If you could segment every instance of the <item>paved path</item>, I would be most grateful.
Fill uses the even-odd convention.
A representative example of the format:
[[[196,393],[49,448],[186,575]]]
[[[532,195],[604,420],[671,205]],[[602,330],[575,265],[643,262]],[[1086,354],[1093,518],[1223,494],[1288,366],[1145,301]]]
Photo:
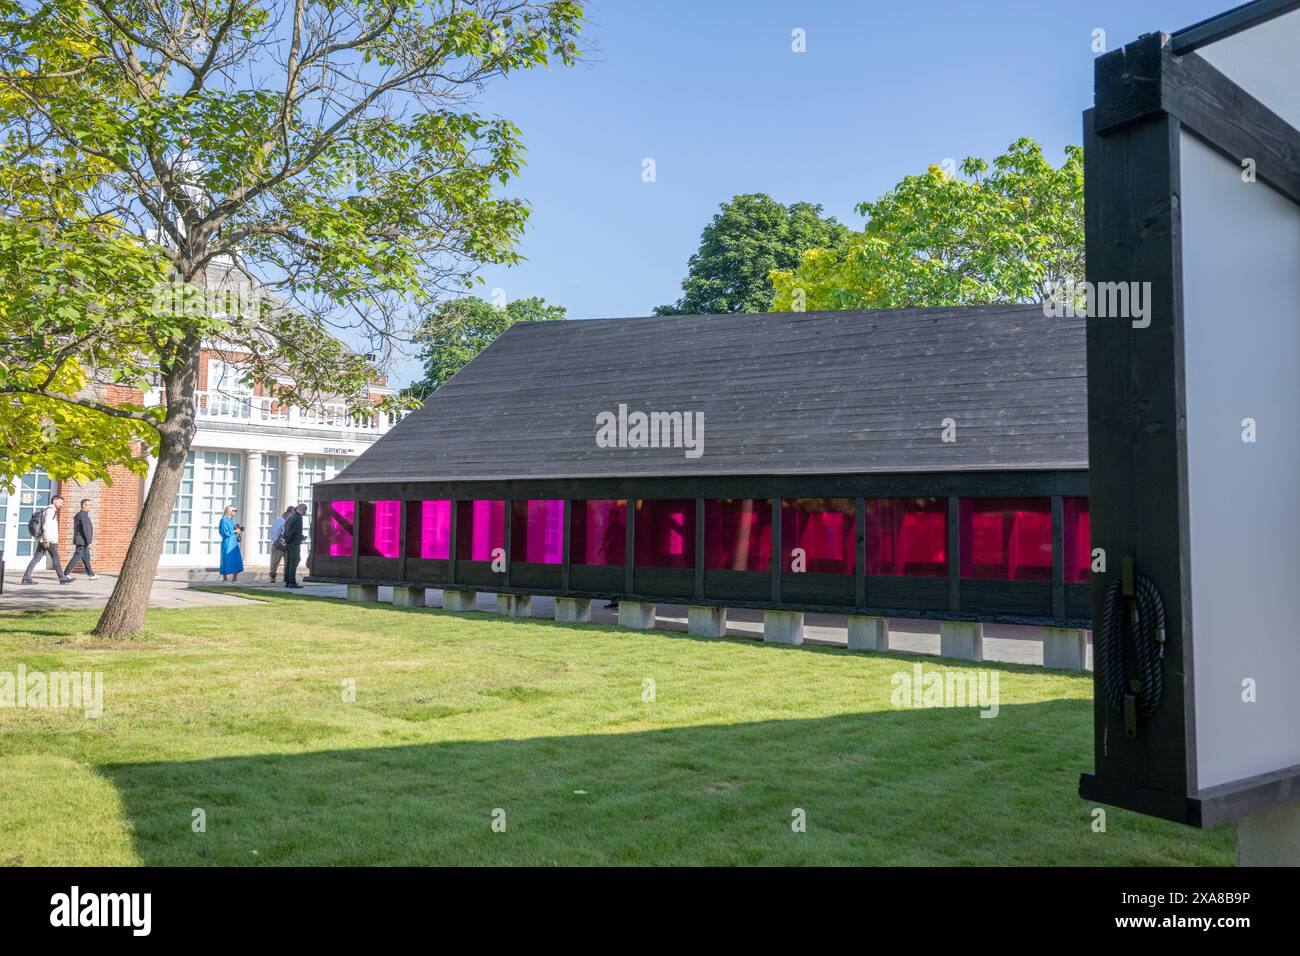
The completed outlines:
[[[36,586],[18,585],[19,574],[6,575],[0,610],[31,610],[102,607],[115,584],[115,576],[102,574],[94,582],[77,573],[72,584],[59,585],[50,571],[38,574]],[[175,607],[246,604],[239,596],[191,589],[191,584],[220,584],[219,573],[162,572],[153,585],[150,607]],[[1043,659],[1039,628],[987,623],[984,628],[984,655],[987,660],[1040,666]],[[938,622],[906,619],[890,619],[890,649],[936,655],[939,649]],[[805,618],[805,638],[808,643],[847,646],[847,620],[843,615],[809,614]],[[728,614],[728,636],[762,638],[762,611],[732,608]],[[686,631],[687,610],[684,605],[658,604],[657,627],[665,630]],[[308,584],[298,594],[304,596],[346,597],[346,585]],[[617,610],[604,608],[604,602],[592,601],[592,620],[601,623],[617,623]],[[550,597],[535,596],[531,607],[538,618],[552,618],[555,605]],[[245,575],[238,586],[257,590],[281,587],[266,580],[264,574]],[[479,592],[478,608],[489,611],[496,609],[495,593]],[[429,588],[426,595],[430,605],[441,605],[442,590]],[[380,602],[391,602],[392,588],[379,588]],[[1088,667],[1092,667],[1092,650],[1089,646]]]

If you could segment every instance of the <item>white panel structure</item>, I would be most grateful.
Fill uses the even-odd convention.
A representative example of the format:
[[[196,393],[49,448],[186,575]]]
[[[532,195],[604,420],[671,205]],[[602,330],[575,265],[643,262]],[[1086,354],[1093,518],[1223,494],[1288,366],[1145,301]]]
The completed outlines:
[[[1300,54],[1300,9],[1269,20],[1260,25],[1201,47],[1196,51],[1213,66],[1294,127],[1300,128],[1300,86],[1296,82],[1296,61]]]
[[[1243,182],[1241,168],[1184,131],[1181,138],[1181,175],[1187,452],[1197,786],[1199,790],[1300,764],[1300,497],[1300,207],[1264,184]],[[1247,680],[1255,682],[1254,702],[1244,701]],[[1249,439],[1247,418],[1255,422],[1255,442]]]

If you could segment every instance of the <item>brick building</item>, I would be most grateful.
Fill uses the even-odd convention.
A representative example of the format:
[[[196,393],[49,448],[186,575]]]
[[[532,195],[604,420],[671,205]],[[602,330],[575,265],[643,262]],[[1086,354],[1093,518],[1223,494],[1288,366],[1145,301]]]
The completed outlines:
[[[307,410],[286,407],[259,387],[250,390],[239,384],[239,355],[215,346],[202,352],[197,407],[197,431],[161,554],[160,568],[215,568],[220,560],[217,524],[225,505],[236,504],[245,530],[242,549],[246,567],[268,566],[270,551],[269,528],[275,516],[297,501],[312,502],[314,483],[333,477],[390,428],[389,416],[377,410],[368,415],[347,416],[345,395],[323,401]],[[90,498],[96,531],[93,552],[96,571],[119,571],[150,481],[117,467],[110,482],[55,481],[38,468],[8,487],[0,485],[0,545],[10,573],[22,572],[33,551],[26,525],[35,508],[44,507],[53,493],[63,494],[66,514],[60,523],[60,551],[65,562],[71,555],[72,516],[82,498]],[[101,385],[108,401],[158,402],[160,395]],[[368,396],[376,402],[394,391],[383,384],[372,384]]]

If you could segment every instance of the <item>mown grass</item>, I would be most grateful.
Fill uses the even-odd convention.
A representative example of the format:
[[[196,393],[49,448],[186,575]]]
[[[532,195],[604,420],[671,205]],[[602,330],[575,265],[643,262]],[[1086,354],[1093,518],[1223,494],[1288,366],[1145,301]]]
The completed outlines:
[[[1230,864],[1232,828],[1201,832],[1110,809],[1105,832],[1094,832],[1092,808],[1076,796],[1077,775],[1092,763],[1090,679],[1028,667],[997,666],[1002,710],[994,720],[964,708],[899,710],[891,706],[892,676],[921,658],[689,638],[684,635],[370,606],[274,593],[246,606],[151,611],[148,633],[128,642],[106,642],[89,636],[93,612],[0,613],[0,670],[101,671],[105,679],[105,713],[96,720],[70,711],[0,708],[0,864],[1019,864]],[[806,833],[791,828],[797,810],[806,815]],[[206,832],[194,832],[195,810],[203,811]]]

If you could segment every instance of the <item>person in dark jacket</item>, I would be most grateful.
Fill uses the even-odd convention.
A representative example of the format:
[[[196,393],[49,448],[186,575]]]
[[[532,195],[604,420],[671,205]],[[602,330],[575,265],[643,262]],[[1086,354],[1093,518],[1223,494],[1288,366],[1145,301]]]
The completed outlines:
[[[285,563],[284,584],[285,588],[302,588],[296,579],[297,570],[301,560],[301,550],[304,539],[304,517],[308,506],[304,503],[299,503],[286,521],[283,536],[285,544]]]
[[[94,534],[93,525],[90,513],[91,499],[83,499],[80,503],[80,509],[74,517],[73,528],[73,539],[74,551],[64,571],[64,578],[70,578],[73,569],[79,560],[83,564],[87,577],[92,580],[98,577],[93,571],[91,560],[91,546]]]

